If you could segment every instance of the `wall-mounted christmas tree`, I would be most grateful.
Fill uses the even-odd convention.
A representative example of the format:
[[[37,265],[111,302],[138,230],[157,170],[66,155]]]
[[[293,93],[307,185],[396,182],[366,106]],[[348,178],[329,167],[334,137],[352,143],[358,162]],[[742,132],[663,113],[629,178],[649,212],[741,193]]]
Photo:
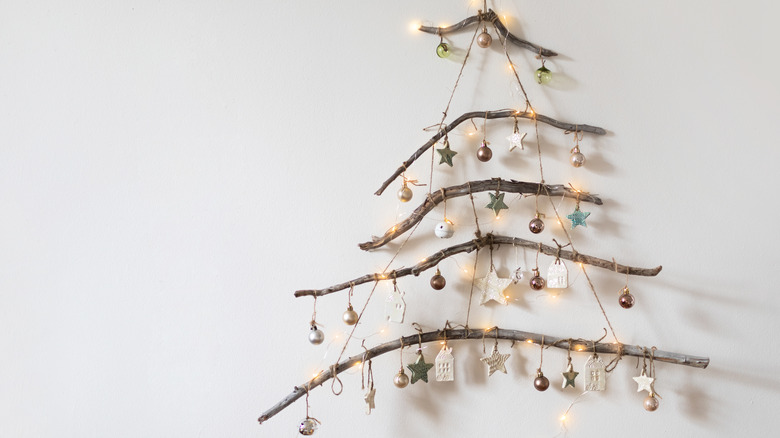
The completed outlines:
[[[602,205],[602,200],[582,188],[560,183],[551,185],[545,180],[539,122],[559,129],[573,136],[574,145],[570,150],[570,164],[575,167],[586,166],[586,157],[579,148],[584,135],[605,135],[605,129],[585,124],[562,122],[537,112],[531,103],[509,52],[510,45],[531,50],[541,63],[531,76],[541,87],[551,81],[554,74],[545,65],[545,59],[558,54],[514,36],[486,4],[478,14],[449,27],[419,27],[420,31],[436,35],[440,39],[434,53],[440,58],[461,57],[460,69],[440,120],[434,127],[436,133],[396,169],[374,194],[381,195],[392,184],[397,184],[399,202],[409,202],[416,198],[411,186],[422,185],[405,174],[426,153],[430,154],[431,174],[421,204],[403,220],[391,227],[382,235],[359,245],[362,250],[376,250],[399,238],[400,243],[384,269],[323,289],[296,291],[295,297],[314,297],[315,312],[310,324],[309,341],[315,345],[323,342],[324,334],[316,325],[316,302],[319,297],[345,291],[348,303],[341,319],[352,328],[335,363],[301,385],[258,419],[262,423],[331,378],[337,389],[341,382],[337,375],[360,363],[369,378],[363,382],[367,413],[375,407],[372,360],[388,352],[409,347],[417,347],[416,360],[402,365],[394,376],[384,376],[399,388],[433,381],[446,382],[456,380],[452,347],[447,345],[448,340],[474,340],[493,344],[489,353],[474,359],[474,366],[484,366],[490,376],[497,371],[507,373],[505,363],[512,356],[499,348],[499,338],[539,345],[540,364],[532,385],[538,391],[546,391],[551,383],[541,367],[544,350],[551,347],[567,350],[567,362],[560,374],[560,387],[593,391],[605,391],[607,376],[626,355],[642,358],[643,366],[635,380],[638,386],[637,392],[648,392],[643,398],[644,408],[651,412],[659,408],[655,388],[655,361],[705,368],[710,359],[622,343],[618,338],[585,266],[602,268],[623,276],[656,276],[662,267],[646,268],[629,266],[577,251],[572,238],[572,230],[586,227],[591,211],[580,204]],[[506,290],[510,285],[525,282],[521,268],[508,278],[500,277],[493,262],[493,253],[506,248],[523,248],[536,254],[536,263],[526,284],[533,290],[569,288],[567,261],[573,262],[581,272],[608,328],[600,339],[543,334],[495,327],[469,327],[472,305],[507,304]],[[416,333],[369,348],[341,361],[366,310],[371,305],[383,308],[387,321],[404,324],[407,305],[415,304],[407,299],[400,284],[404,277],[436,268],[429,285],[436,290],[444,289],[448,283],[438,268],[440,261],[469,252],[475,255],[465,320],[451,324],[448,315],[438,315],[443,323],[442,329],[426,331],[413,322]],[[475,42],[479,48],[497,47],[508,62],[523,99],[523,108],[491,109],[468,112],[448,121],[450,107],[467,64]],[[433,189],[434,165],[453,167],[466,160],[490,161],[494,154],[486,127],[490,119],[509,119],[513,128],[500,135],[508,140],[506,151],[531,149],[538,160],[538,183],[500,178],[469,181],[459,185]],[[443,203],[443,217],[435,225],[433,234],[440,239],[452,238],[455,225],[447,216],[447,201],[467,196],[474,218],[474,239],[443,248],[411,267],[392,268],[397,257],[428,215]],[[489,208],[497,216],[509,208],[508,193],[533,200],[535,213],[529,220],[528,232],[539,236],[546,228],[545,219],[558,226],[565,241],[561,244],[555,239],[548,243],[483,231],[480,226],[477,209]],[[453,131],[465,124],[482,125],[482,140],[476,151],[467,151],[464,145],[449,141]],[[474,27],[474,31],[466,49],[458,49],[445,37]],[[373,284],[362,308],[352,306],[353,289],[367,283]],[[312,435],[320,422],[310,416],[307,401],[306,416],[298,427],[302,435]],[[627,285],[619,291],[617,302],[621,308],[632,308],[636,302]],[[422,344],[435,341],[444,343],[435,359],[423,355]],[[392,289],[382,303],[372,301],[378,285],[385,282],[392,283]],[[527,134],[520,129],[519,120],[527,120],[536,135],[533,147],[524,144]],[[577,372],[572,362],[572,351],[585,352],[588,357],[581,372]],[[480,251],[488,253],[489,267],[484,275],[476,275]],[[570,198],[575,205],[570,213],[559,213],[558,199]],[[545,277],[539,267],[539,254],[552,257]],[[612,356],[606,364],[600,355]],[[613,342],[603,342],[608,335]]]

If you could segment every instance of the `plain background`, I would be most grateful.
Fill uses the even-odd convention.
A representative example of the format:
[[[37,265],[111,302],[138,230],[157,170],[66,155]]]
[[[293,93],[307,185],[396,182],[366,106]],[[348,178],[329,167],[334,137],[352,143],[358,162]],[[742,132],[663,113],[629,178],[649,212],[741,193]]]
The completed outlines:
[[[319,300],[317,318],[329,340],[316,348],[306,341],[313,300],[292,298],[294,289],[326,287],[382,268],[399,246],[364,254],[355,244],[380,234],[421,202],[428,188],[417,186],[412,203],[401,205],[395,196],[397,181],[379,198],[372,192],[432,134],[421,129],[439,122],[460,65],[434,56],[438,38],[412,30],[415,23],[450,24],[475,13],[478,5],[462,0],[369,2],[163,1],[72,1],[0,2],[0,437],[293,437],[306,408],[302,399],[259,427],[256,417],[338,356],[346,327],[339,321],[348,301],[344,291]],[[632,378],[638,361],[627,357],[609,377],[606,393],[580,397],[565,420],[569,436],[771,436],[778,429],[777,254],[778,79],[776,5],[767,1],[502,1],[490,2],[516,34],[562,54],[546,63],[555,75],[549,87],[534,84],[531,73],[540,65],[530,51],[509,50],[536,111],[562,120],[606,127],[606,137],[584,136],[581,147],[589,162],[579,170],[566,163],[573,138],[543,125],[539,128],[546,182],[574,185],[604,198],[604,206],[582,205],[592,216],[571,234],[579,251],[637,266],[664,266],[659,277],[628,279],[638,304],[628,312],[616,304],[625,277],[593,267],[589,271],[620,341],[712,358],[708,370],[659,364],[656,388],[663,398],[658,412],[646,413]],[[551,436],[564,432],[558,419],[580,392],[559,389],[566,352],[547,350],[543,366],[553,386],[543,394],[531,388],[539,357],[538,346],[499,344],[511,356],[506,373],[486,377],[480,341],[453,342],[456,382],[392,387],[400,356],[392,353],[373,360],[377,410],[365,416],[358,369],[343,373],[344,393],[336,398],[328,386],[311,391],[311,414],[324,423],[318,437]],[[510,306],[473,307],[471,327],[499,326],[566,337],[599,338],[606,324],[581,274],[569,263],[571,287],[555,298],[521,284],[509,288]],[[380,284],[355,334],[371,345],[413,333],[412,321],[430,330],[465,321],[473,255],[461,255],[440,264],[448,287],[437,293],[427,285],[431,272],[398,281],[408,306],[404,325],[384,323],[382,306],[389,284]],[[513,124],[506,120],[475,126],[465,125],[451,136],[456,166],[434,166],[433,188],[493,177],[539,181],[535,131],[524,121],[527,150],[509,153],[506,141]],[[498,42],[490,50],[473,50],[450,111],[450,119],[467,111],[520,107],[522,103]],[[431,231],[444,214],[440,206],[426,219],[393,264],[407,267],[443,247],[470,239],[475,228],[467,197],[449,202],[448,215],[458,226],[454,238],[441,242]],[[528,238],[534,200],[507,196],[511,209],[494,220],[484,192],[476,198],[482,230]],[[500,276],[533,267],[535,252],[500,248],[493,257]],[[494,160],[480,164],[473,155],[482,134],[493,144]],[[430,154],[410,167],[409,176],[428,183]],[[463,53],[472,33],[451,36],[452,47]],[[541,241],[563,238],[550,217]],[[356,287],[354,303],[362,308],[371,287]],[[574,208],[572,201],[555,199],[564,215]],[[576,352],[573,363],[580,370],[588,355]],[[477,275],[487,271],[486,252],[482,252]],[[360,353],[360,341],[353,341],[346,354]],[[552,259],[543,255],[538,262],[544,272]],[[423,350],[432,362],[438,345]],[[543,212],[552,213],[548,200],[539,200]]]

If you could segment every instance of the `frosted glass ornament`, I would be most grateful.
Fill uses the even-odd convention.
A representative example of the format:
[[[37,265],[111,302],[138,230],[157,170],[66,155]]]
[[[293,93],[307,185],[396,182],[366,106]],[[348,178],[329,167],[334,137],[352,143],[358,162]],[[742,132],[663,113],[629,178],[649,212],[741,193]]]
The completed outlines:
[[[454,358],[452,354],[452,347],[448,347],[445,344],[438,354],[435,360],[436,380],[441,382],[454,380]]]
[[[403,298],[404,292],[401,291],[396,287],[391,291],[385,302],[385,313],[386,317],[389,322],[403,323],[406,305]]]
[[[584,371],[585,377],[585,391],[604,391],[606,384],[606,372],[604,363],[598,355],[593,354],[586,363]]]
[[[564,289],[568,287],[568,272],[566,266],[560,259],[556,259],[550,266],[547,273],[547,288]]]

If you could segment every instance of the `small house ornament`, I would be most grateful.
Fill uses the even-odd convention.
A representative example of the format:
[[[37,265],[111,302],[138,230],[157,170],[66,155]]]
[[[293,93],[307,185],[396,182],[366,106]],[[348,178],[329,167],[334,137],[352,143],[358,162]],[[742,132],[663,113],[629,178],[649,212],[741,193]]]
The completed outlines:
[[[454,358],[452,354],[452,347],[449,347],[445,344],[438,354],[435,360],[436,380],[440,382],[450,381],[454,381]]]
[[[564,289],[568,287],[568,272],[564,263],[557,257],[550,266],[547,273],[547,288]]]
[[[585,391],[604,391],[606,383],[606,372],[604,363],[598,355],[594,353],[585,364],[584,375],[585,373]]]
[[[404,292],[399,290],[394,279],[393,284],[393,289],[388,296],[385,302],[385,313],[386,317],[389,322],[403,323],[406,305],[403,298]]]

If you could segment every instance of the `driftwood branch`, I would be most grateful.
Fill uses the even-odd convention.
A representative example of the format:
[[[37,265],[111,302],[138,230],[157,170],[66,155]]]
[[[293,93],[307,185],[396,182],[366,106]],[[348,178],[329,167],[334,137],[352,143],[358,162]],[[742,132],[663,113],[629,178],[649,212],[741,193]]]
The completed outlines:
[[[294,293],[295,297],[310,296],[321,296],[344,290],[356,285],[411,275],[417,276],[424,271],[437,266],[440,261],[451,256],[462,253],[469,253],[477,249],[491,245],[509,245],[518,246],[534,250],[538,249],[541,253],[552,256],[558,256],[563,259],[594,266],[625,274],[641,276],[656,276],[662,269],[662,265],[654,268],[643,268],[627,266],[577,252],[562,250],[558,253],[558,248],[532,241],[515,237],[511,237],[488,234],[486,236],[446,248],[428,257],[421,262],[413,266],[396,270],[383,274],[377,273],[364,275],[347,282],[341,283],[324,289],[312,290],[299,290]]]
[[[363,250],[370,250],[378,248],[398,237],[413,227],[440,203],[445,200],[468,195],[470,193],[499,190],[503,192],[525,194],[538,194],[546,196],[562,196],[602,206],[602,200],[594,195],[580,193],[563,185],[542,185],[538,183],[516,181],[494,178],[489,180],[473,181],[461,185],[444,188],[429,195],[422,204],[418,207],[404,220],[387,230],[382,237],[375,238],[369,242],[360,243],[359,247]]]
[[[543,340],[545,345],[566,350],[570,350],[570,339],[515,330],[501,329],[457,329],[427,332],[420,335],[422,343],[446,340],[451,342],[457,340],[482,340],[487,330],[491,331],[488,336],[502,339],[526,342],[530,341],[539,345]],[[374,358],[402,347],[416,345],[418,341],[418,335],[414,334],[397,340],[384,343],[373,348],[344,360],[335,367],[335,374],[343,372],[369,358]],[[597,343],[581,339],[572,339],[571,344],[571,349],[575,351],[582,350],[589,354],[594,351],[601,354],[618,354],[622,351],[623,356],[645,357],[649,349],[643,347],[623,344]],[[262,414],[257,420],[261,424],[306,394],[307,390],[313,389],[334,377],[329,369],[322,372],[312,379],[294,388],[293,392]],[[709,363],[709,358],[656,350],[653,357],[656,361],[705,369]]]
[[[405,171],[409,168],[409,166],[425,152],[448,133],[464,122],[475,118],[494,119],[515,117],[534,120],[534,118],[538,121],[560,129],[566,131],[574,131],[585,132],[600,135],[605,135],[606,131],[602,128],[584,124],[576,124],[559,121],[547,116],[531,112],[521,112],[511,109],[507,110],[491,111],[477,111],[465,113],[444,127],[416,151],[389,177],[375,193],[377,196],[382,194],[387,187]]]
[[[545,57],[557,56],[558,54],[551,50],[543,48],[516,36],[509,31],[501,21],[496,13],[490,8],[486,14],[471,16],[453,25],[445,27],[438,27],[422,26],[418,29],[423,32],[439,35],[443,35],[458,32],[474,24],[478,24],[482,21],[489,22],[493,22],[500,33],[506,37],[509,41],[518,46],[526,49],[536,54],[540,54]]]

